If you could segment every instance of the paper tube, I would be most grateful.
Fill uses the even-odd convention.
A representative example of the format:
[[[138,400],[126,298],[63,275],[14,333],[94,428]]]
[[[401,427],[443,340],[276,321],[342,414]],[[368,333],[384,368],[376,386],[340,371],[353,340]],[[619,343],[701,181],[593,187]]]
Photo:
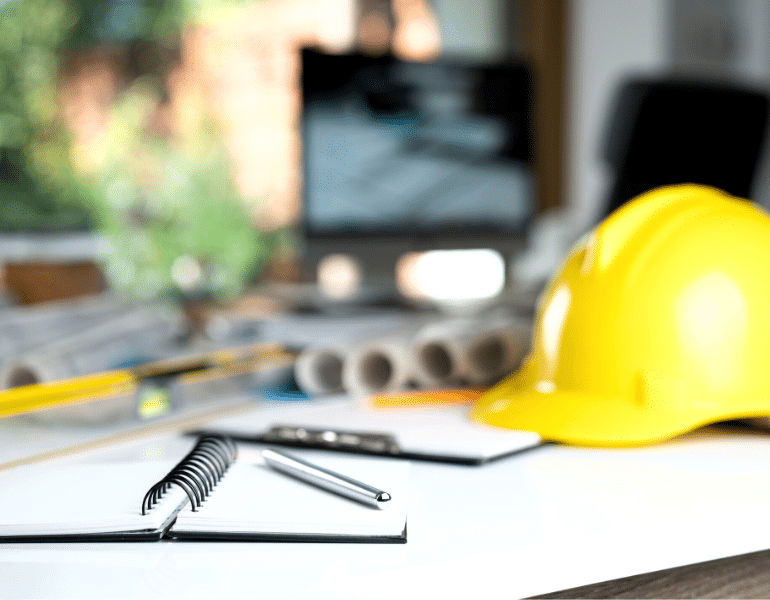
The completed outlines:
[[[302,352],[295,366],[295,376],[299,388],[311,395],[325,395],[346,392],[355,397],[402,391],[414,386],[429,388],[447,388],[465,384],[474,385],[489,385],[518,367],[528,347],[530,337],[529,328],[508,318],[491,317],[484,319],[473,319],[442,321],[421,328],[417,322],[357,343],[341,344],[312,347]]]
[[[519,366],[529,346],[530,334],[528,326],[511,321],[495,320],[468,320],[464,319],[437,323],[426,327],[416,335],[412,348],[415,376],[420,387],[447,387],[455,385],[487,385],[496,381]]]
[[[357,346],[345,356],[343,367],[343,384],[349,394],[358,398],[368,396],[374,393],[383,393],[402,390],[408,387],[413,379],[413,367],[410,348],[413,335],[406,333],[400,333],[371,340]]]
[[[26,307],[16,307],[0,310],[0,362],[12,358],[22,352],[75,334],[94,325],[131,310],[131,305],[106,294],[83,299],[53,302]]]
[[[299,388],[309,395],[320,396],[340,393],[344,391],[342,373],[346,351],[341,347],[329,346],[308,349],[302,352],[296,361],[294,369],[295,379]]]
[[[359,376],[354,368],[345,379],[344,373],[347,363],[352,359],[359,362],[361,352],[375,351],[385,353],[384,362],[380,361],[379,365],[384,368],[391,363],[392,343],[386,348],[380,347],[380,342],[386,340],[397,340],[398,353],[401,357],[409,352],[407,343],[425,322],[425,316],[393,313],[373,316],[358,315],[346,318],[316,317],[285,317],[264,323],[261,328],[265,338],[291,346],[305,347],[295,365],[295,378],[300,389],[311,395],[327,395],[350,391],[347,386],[352,385],[354,392],[370,386],[363,381],[384,380],[382,373],[378,376],[377,359],[373,356],[366,364],[357,368],[363,370]]]
[[[115,368],[127,362],[159,357],[172,350],[183,328],[181,316],[175,312],[144,309],[138,309],[127,312],[75,334],[38,348],[4,364],[0,370],[0,386],[5,389],[21,385],[58,380]]]

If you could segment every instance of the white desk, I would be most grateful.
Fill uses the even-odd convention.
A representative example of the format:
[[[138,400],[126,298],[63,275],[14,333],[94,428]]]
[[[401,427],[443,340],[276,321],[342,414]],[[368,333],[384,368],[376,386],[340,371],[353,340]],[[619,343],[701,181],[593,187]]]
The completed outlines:
[[[770,548],[770,521],[765,517],[770,500],[770,437],[758,435],[716,435],[703,432],[666,445],[627,451],[588,450],[546,446],[482,467],[464,467],[430,463],[413,463],[407,545],[155,542],[95,544],[0,544],[0,596],[4,598],[309,598],[418,598],[520,597],[668,567]],[[129,460],[177,455],[181,440],[172,437],[156,437],[110,449],[98,459]],[[97,460],[95,452],[84,459]]]

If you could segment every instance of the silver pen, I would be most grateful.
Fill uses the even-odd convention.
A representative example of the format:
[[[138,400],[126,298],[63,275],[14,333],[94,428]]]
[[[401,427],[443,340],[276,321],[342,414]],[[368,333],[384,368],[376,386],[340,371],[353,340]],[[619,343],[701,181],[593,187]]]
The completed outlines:
[[[261,454],[267,465],[276,470],[316,486],[368,505],[382,509],[391,498],[390,494],[366,484],[343,475],[315,465],[306,461],[272,449],[264,449]]]

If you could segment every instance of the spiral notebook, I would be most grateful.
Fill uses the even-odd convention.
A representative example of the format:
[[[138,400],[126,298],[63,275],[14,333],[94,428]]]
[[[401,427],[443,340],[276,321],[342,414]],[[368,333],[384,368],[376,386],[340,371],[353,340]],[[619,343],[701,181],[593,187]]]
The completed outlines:
[[[406,505],[408,490],[408,463],[328,457],[313,459],[318,465],[377,486],[391,494],[389,506],[382,510],[365,506],[273,471],[266,466],[236,459],[233,443],[210,438],[199,440],[191,451],[177,463],[165,461],[97,463],[71,461],[23,466],[0,474],[0,542],[146,541],[159,539],[395,543],[406,542]]]

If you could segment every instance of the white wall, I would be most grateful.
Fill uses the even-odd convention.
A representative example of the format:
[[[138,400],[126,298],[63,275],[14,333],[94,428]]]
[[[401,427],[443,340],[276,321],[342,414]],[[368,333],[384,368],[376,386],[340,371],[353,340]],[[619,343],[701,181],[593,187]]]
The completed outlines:
[[[603,217],[611,179],[609,171],[599,158],[609,112],[617,89],[625,77],[635,74],[648,74],[691,69],[745,82],[770,90],[770,0],[576,0],[572,0],[569,18],[567,102],[568,106],[565,208],[540,218],[531,232],[528,250],[513,261],[512,279],[524,288],[549,277],[574,241]],[[680,36],[688,27],[679,20],[675,28],[674,15],[700,16],[702,12],[724,16],[733,44],[728,55],[715,60],[694,55],[680,62],[675,62],[675,44],[685,43]],[[770,208],[770,144],[768,144],[750,197]],[[682,59],[682,46],[676,46],[677,54]],[[710,26],[719,27],[722,21],[718,21]]]
[[[507,33],[504,21],[506,16],[504,3],[500,0],[435,0],[431,5],[439,25],[442,37],[442,51],[451,56],[464,56],[491,60],[502,57],[506,50],[506,41],[504,37]]]
[[[768,34],[770,30],[770,3],[766,0],[733,0],[735,25],[739,35],[736,51],[736,69],[739,74],[749,79],[766,85],[770,74],[770,38]]]
[[[732,0],[733,18],[737,35],[734,70],[734,74],[753,84],[770,91],[770,20],[770,0]],[[766,207],[770,207],[770,144],[766,143],[764,156],[752,190],[752,199],[762,204]]]
[[[625,77],[634,73],[662,71],[668,66],[670,51],[670,0],[572,0],[567,43],[568,78],[567,83],[566,179],[564,192],[565,208],[540,216],[530,232],[527,251],[514,257],[510,267],[513,287],[522,291],[533,289],[550,277],[574,242],[602,217],[610,183],[609,173],[599,158],[606,120],[615,92]]]
[[[565,195],[571,218],[583,228],[590,227],[602,214],[602,200],[606,198],[610,179],[605,167],[598,158],[606,121],[615,91],[625,76],[636,73],[669,71],[674,68],[674,0],[574,0],[570,22],[569,57],[571,78],[568,82],[569,106],[567,176]],[[719,9],[730,16],[734,47],[730,60],[720,67],[722,71],[715,74],[770,89],[770,0],[711,0],[711,10]],[[770,151],[766,153],[752,193],[752,198],[770,207]]]
[[[568,107],[567,183],[565,195],[572,222],[583,228],[588,228],[600,217],[609,182],[608,173],[598,159],[606,120],[616,90],[625,77],[634,73],[661,71],[667,67],[670,45],[670,0],[573,0],[568,45],[568,55],[570,78],[567,83]]]

